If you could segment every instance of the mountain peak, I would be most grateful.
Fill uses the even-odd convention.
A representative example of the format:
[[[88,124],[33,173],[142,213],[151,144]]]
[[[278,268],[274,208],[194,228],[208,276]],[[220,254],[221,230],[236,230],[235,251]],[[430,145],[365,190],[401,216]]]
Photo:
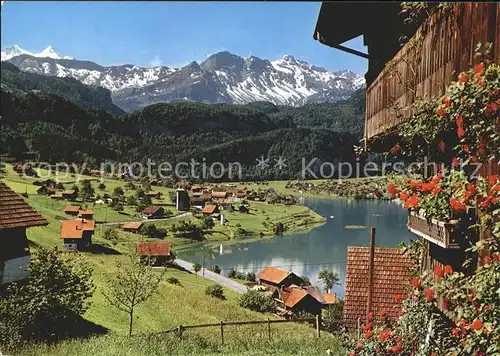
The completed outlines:
[[[222,68],[239,70],[243,67],[244,63],[244,59],[238,56],[227,51],[223,51],[214,54],[208,57],[201,65],[202,68],[206,70],[217,70]]]
[[[73,59],[72,57],[64,56],[60,54],[50,45],[40,52],[36,53],[25,50],[16,44],[1,51],[1,60],[3,61],[8,60],[16,56],[23,55],[23,54],[28,55],[35,57],[45,58],[60,59]]]

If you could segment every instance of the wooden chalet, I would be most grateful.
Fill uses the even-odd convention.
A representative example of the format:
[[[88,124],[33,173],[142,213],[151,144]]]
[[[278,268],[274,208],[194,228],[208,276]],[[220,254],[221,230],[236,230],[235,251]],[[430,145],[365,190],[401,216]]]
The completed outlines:
[[[42,216],[28,205],[23,198],[12,190],[4,183],[0,181],[0,239],[1,243],[0,254],[0,285],[28,278],[28,267],[30,260],[29,242],[27,237],[26,230],[31,227],[48,225],[48,223]]]
[[[60,235],[63,240],[63,245],[66,250],[84,250],[89,249],[92,245],[92,236],[94,232],[95,228],[95,221],[91,220],[81,219],[76,219],[74,220],[67,220],[61,221],[61,230]]]
[[[208,215],[217,214],[219,213],[219,207],[216,205],[207,205],[203,207],[202,212],[204,215]]]
[[[260,285],[264,286],[270,291],[274,292],[286,286],[294,285],[301,286],[306,283],[299,277],[295,273],[274,267],[270,266],[271,267],[266,267],[259,272],[256,277]]]
[[[320,315],[324,304],[305,289],[295,285],[290,286],[284,286],[277,290],[277,298],[274,299],[277,303],[278,314],[286,318],[291,317],[294,313],[301,312],[299,311],[310,313],[314,315]]]
[[[123,224],[122,223],[121,228],[125,231],[134,233],[138,233],[143,225],[143,223],[141,222],[127,222]]]
[[[365,2],[331,2],[322,4],[313,38],[321,43],[368,59],[368,71],[365,76],[366,82],[366,110],[364,134],[365,151],[388,151],[385,135],[410,118],[411,110],[406,110],[419,98],[439,97],[452,82],[457,80],[458,74],[471,68],[483,60],[474,53],[478,44],[491,43],[491,59],[496,63],[500,63],[500,4],[496,2],[467,2],[447,3],[445,10],[436,7],[437,3],[430,3],[430,15],[419,27],[409,28],[403,24],[400,2],[369,3]],[[470,257],[462,246],[457,246],[450,238],[447,225],[425,221],[411,214],[408,223],[410,230],[424,238],[424,248],[426,255],[421,266],[423,272],[432,271],[436,265],[448,265],[457,266]],[[345,47],[342,43],[362,35],[368,51],[364,53]],[[483,177],[498,173],[498,162],[492,161],[481,167],[480,173]],[[479,239],[487,236],[489,232],[479,229]],[[402,33],[410,39],[403,43],[398,39]],[[402,109],[396,113],[395,107]]]
[[[174,256],[171,251],[170,244],[167,242],[138,242],[136,245],[137,252],[141,261],[147,261],[148,258],[154,258],[153,265],[160,266],[164,264],[169,261],[173,260]]]
[[[161,198],[162,194],[161,192],[157,191],[150,191],[146,193],[145,194],[145,195],[151,198]]]
[[[94,214],[93,210],[79,210],[78,214],[78,218],[82,219],[93,220],[93,216]]]
[[[65,190],[60,193],[62,196],[64,200],[72,201],[76,199],[77,195],[76,191],[74,190]]]
[[[212,189],[211,196],[214,199],[226,199],[228,195],[228,192],[224,191],[213,191]]]
[[[69,215],[78,216],[79,212],[81,209],[81,207],[79,206],[69,205],[64,207],[64,213],[68,214]]]
[[[42,185],[41,187],[36,190],[37,194],[42,195],[53,195],[57,193],[57,189],[55,188],[49,187]]]
[[[391,317],[396,317],[399,308],[394,308],[400,303],[395,300],[395,295],[399,294],[404,295],[408,293],[407,289],[411,278],[410,268],[412,264],[410,257],[403,253],[403,249],[395,248],[382,248],[358,247],[349,246],[347,253],[347,264],[345,286],[344,320],[349,329],[356,329],[359,320],[365,322],[368,311],[379,313],[382,309]]]
[[[146,208],[145,208],[142,213],[144,218],[147,219],[156,219],[161,218],[164,216],[165,212],[163,207],[159,206],[150,206]]]

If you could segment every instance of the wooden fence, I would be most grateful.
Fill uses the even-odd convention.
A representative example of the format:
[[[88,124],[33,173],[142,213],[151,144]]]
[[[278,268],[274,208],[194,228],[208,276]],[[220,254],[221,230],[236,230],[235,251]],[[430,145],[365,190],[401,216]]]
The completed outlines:
[[[231,321],[227,322],[221,321],[218,323],[212,323],[192,325],[180,325],[174,328],[156,333],[157,334],[176,333],[179,338],[182,338],[184,330],[193,329],[211,327],[220,327],[220,333],[221,343],[224,344],[224,327],[234,326],[267,324],[267,333],[270,340],[271,338],[271,324],[276,324],[296,322],[306,322],[315,323],[315,328],[316,336],[319,338],[321,334],[321,317],[322,316],[318,315],[314,318],[301,318],[286,320],[288,319],[278,319],[272,320],[268,318],[267,320],[238,321]],[[344,323],[344,320],[334,320],[333,323]]]

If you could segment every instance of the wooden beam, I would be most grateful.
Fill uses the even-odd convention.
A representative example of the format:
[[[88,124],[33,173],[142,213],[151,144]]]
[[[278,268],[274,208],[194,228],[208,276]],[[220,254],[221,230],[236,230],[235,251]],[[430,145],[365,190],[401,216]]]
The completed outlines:
[[[333,44],[328,46],[348,53],[353,54],[366,59],[369,59],[369,55],[365,53],[340,45],[337,45]]]

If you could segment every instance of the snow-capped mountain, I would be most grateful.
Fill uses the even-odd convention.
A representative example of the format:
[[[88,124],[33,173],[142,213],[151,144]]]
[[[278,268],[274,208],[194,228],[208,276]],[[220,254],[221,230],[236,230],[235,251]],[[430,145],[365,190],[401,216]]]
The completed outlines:
[[[201,63],[193,62],[181,68],[158,67],[148,68],[129,64],[105,67],[93,62],[71,59],[63,57],[50,47],[37,54],[30,53],[16,46],[2,52],[2,60],[7,60],[25,71],[46,75],[65,77],[72,77],[88,85],[98,85],[110,90],[115,104],[126,110],[131,110],[154,103],[186,100],[212,103],[219,102],[243,104],[254,101],[268,101],[278,105],[288,105],[297,106],[312,102],[336,101],[348,98],[355,91],[366,84],[363,77],[350,71],[331,72],[286,55],[277,60],[269,61],[252,56],[245,58],[226,52],[220,52],[210,56]]]
[[[13,46],[1,51],[1,61],[5,61],[17,56],[24,54],[29,55],[35,57],[45,58],[60,59],[73,59],[72,57],[64,56],[60,55],[52,46],[48,46],[43,50],[41,52],[37,53],[30,52],[23,49],[16,45]]]

